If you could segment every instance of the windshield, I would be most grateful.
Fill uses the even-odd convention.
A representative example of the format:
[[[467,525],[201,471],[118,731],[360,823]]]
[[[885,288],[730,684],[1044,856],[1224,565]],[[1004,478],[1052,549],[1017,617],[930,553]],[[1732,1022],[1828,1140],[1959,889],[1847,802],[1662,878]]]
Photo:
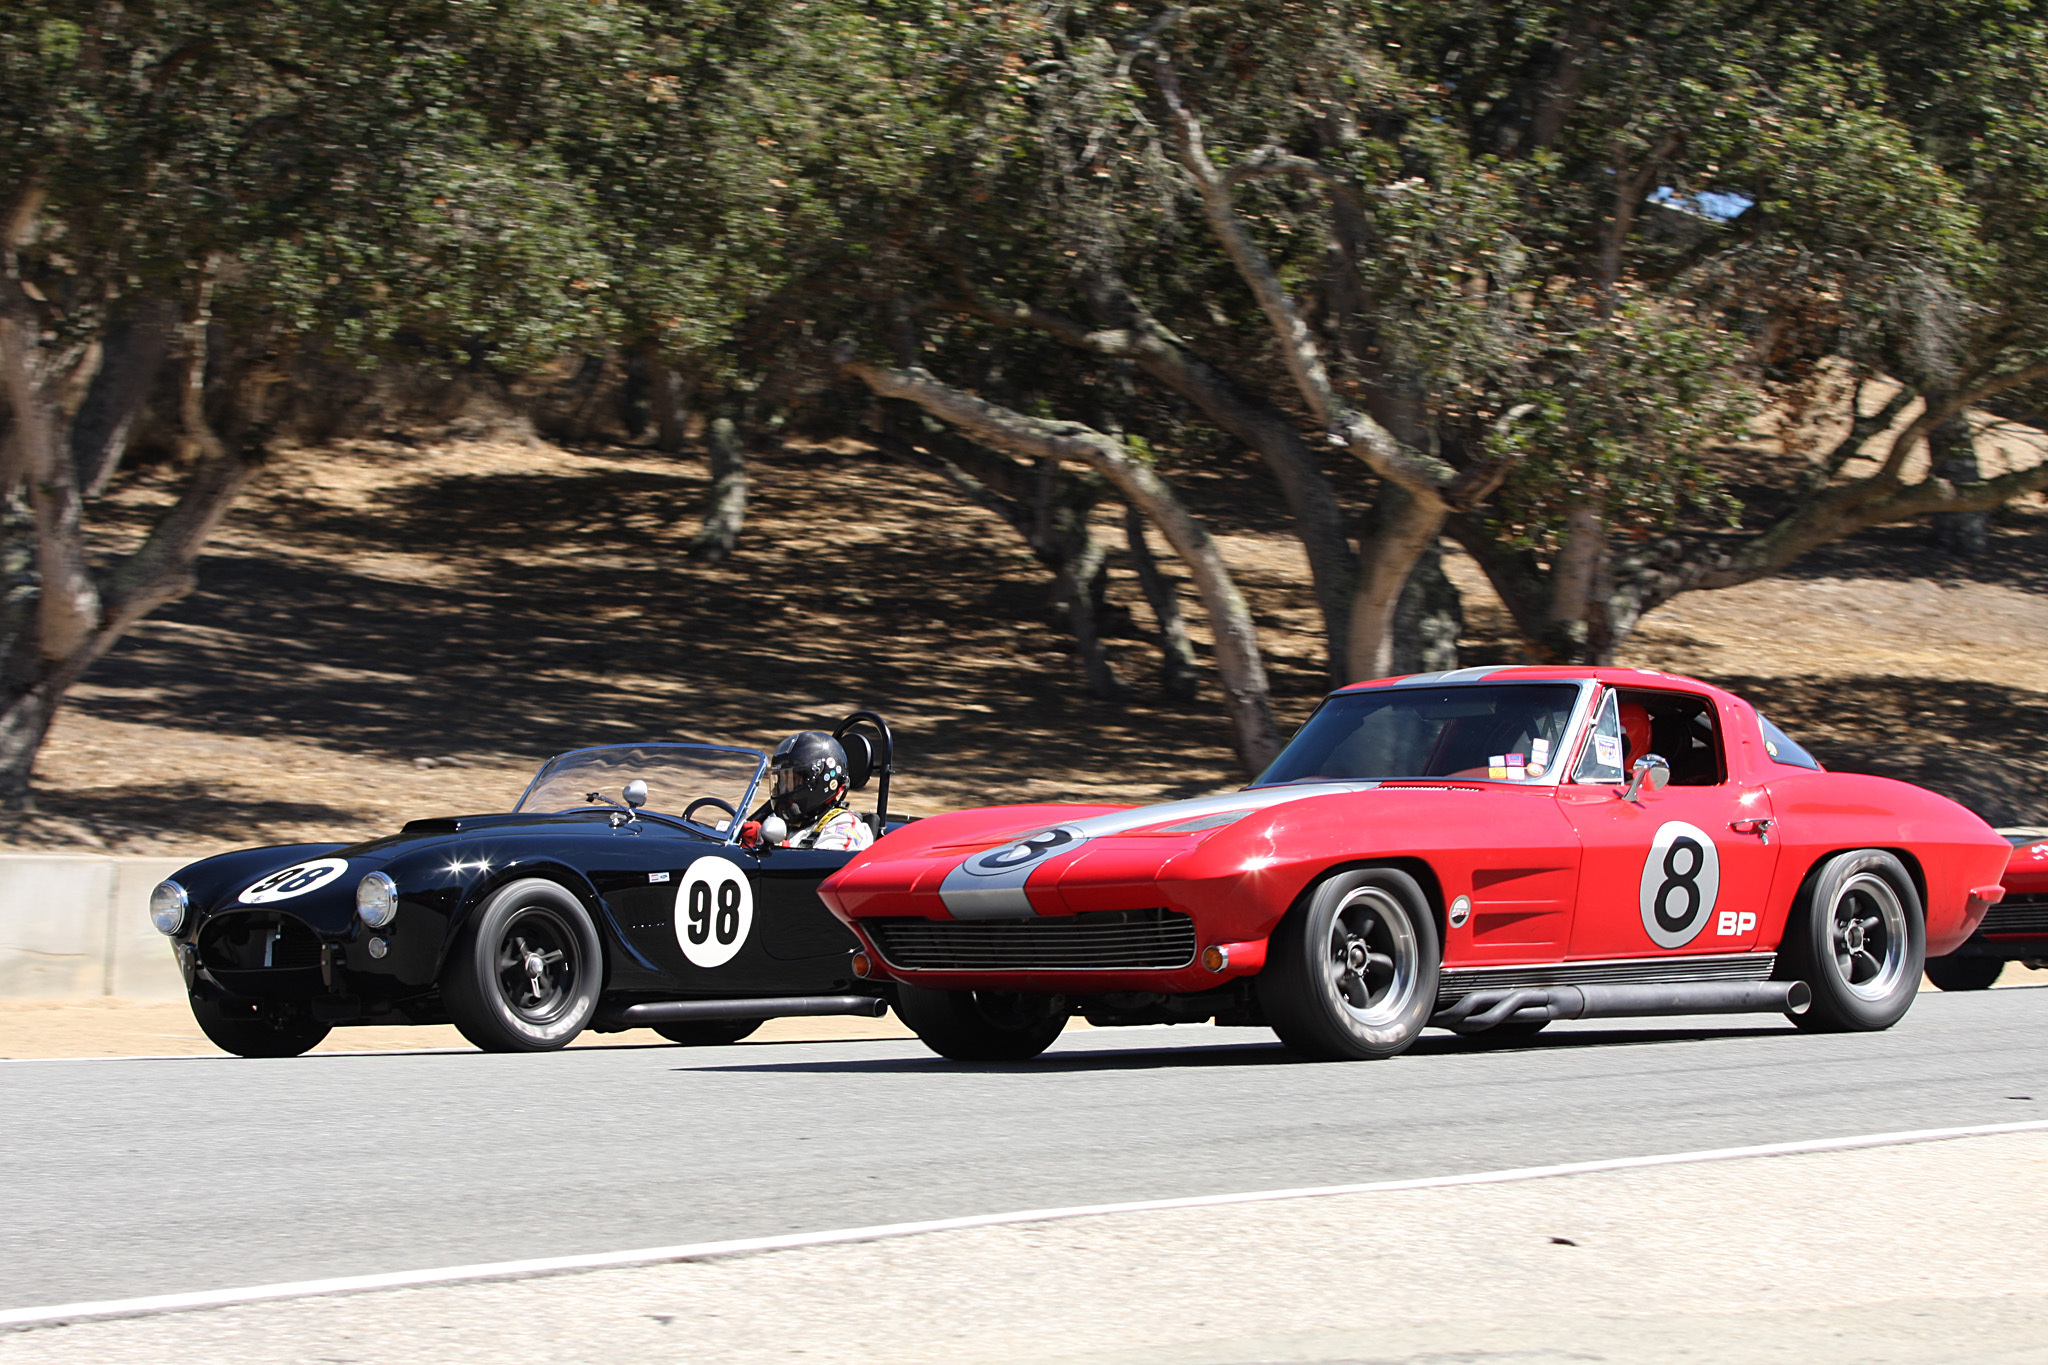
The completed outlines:
[[[525,813],[551,813],[608,803],[590,799],[593,793],[623,804],[622,788],[636,779],[647,785],[646,810],[679,816],[697,806],[689,818],[713,831],[725,831],[732,813],[745,810],[766,763],[766,756],[755,750],[704,745],[650,743],[581,749],[557,756],[544,764],[514,810]]]
[[[1575,683],[1434,687],[1388,687],[1330,697],[1253,786],[1309,781],[1435,777],[1518,782],[1555,780],[1570,720],[1582,689]]]

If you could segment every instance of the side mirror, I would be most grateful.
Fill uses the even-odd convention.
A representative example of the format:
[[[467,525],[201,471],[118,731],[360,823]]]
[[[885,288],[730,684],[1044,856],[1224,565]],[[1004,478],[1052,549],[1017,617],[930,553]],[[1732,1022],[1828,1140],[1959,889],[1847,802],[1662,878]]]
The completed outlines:
[[[779,816],[771,813],[761,821],[760,836],[764,845],[779,847],[788,836],[787,823]]]
[[[1667,760],[1652,752],[1643,756],[1634,763],[1627,788],[1622,795],[1622,799],[1633,802],[1638,801],[1645,786],[1652,792],[1661,790],[1670,782],[1671,772]]]
[[[649,792],[644,780],[635,779],[624,786],[622,793],[626,805],[636,810],[647,804]]]

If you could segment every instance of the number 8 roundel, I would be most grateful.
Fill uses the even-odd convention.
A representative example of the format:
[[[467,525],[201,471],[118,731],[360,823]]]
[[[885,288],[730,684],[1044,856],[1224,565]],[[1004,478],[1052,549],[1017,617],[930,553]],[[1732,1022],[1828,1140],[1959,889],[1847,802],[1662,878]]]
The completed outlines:
[[[1719,876],[1718,850],[1711,837],[1692,824],[1672,820],[1659,827],[1644,863],[1640,892],[1641,921],[1653,942],[1664,948],[1679,948],[1692,942],[1708,923],[1718,896]]]
[[[717,968],[730,961],[744,944],[750,932],[753,916],[753,901],[750,883],[739,867],[722,857],[703,856],[688,868],[678,885],[674,910],[675,934],[689,962],[701,968]]]

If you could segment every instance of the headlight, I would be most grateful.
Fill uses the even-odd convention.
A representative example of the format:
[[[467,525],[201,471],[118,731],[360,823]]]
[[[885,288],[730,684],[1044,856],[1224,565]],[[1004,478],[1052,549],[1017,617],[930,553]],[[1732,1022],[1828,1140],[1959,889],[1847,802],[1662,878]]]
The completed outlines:
[[[394,919],[398,908],[398,892],[394,881],[383,872],[371,872],[362,878],[358,885],[356,897],[357,911],[364,924],[373,929],[383,928]]]
[[[166,880],[155,887],[150,899],[150,917],[154,926],[165,935],[175,935],[182,926],[189,910],[189,898],[185,889],[176,881]]]

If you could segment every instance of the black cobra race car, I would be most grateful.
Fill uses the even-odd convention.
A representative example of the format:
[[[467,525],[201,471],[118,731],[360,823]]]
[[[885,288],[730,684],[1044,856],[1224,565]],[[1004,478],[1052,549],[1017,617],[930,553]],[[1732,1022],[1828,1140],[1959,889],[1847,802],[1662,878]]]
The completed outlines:
[[[734,1041],[778,1015],[884,1015],[886,986],[858,978],[852,960],[859,944],[820,902],[815,888],[855,854],[740,843],[742,815],[762,791],[768,757],[758,750],[688,743],[644,743],[580,749],[547,760],[510,813],[413,820],[394,835],[351,846],[308,844],[238,850],[188,865],[154,891],[151,919],[171,940],[198,1025],[220,1048],[246,1056],[296,1056],[340,1025],[453,1023],[475,1046],[496,1052],[559,1049],[583,1031],[649,1027],[685,1045]],[[893,738],[879,715],[861,711],[837,726],[853,791],[879,776],[871,827],[885,833]]]

